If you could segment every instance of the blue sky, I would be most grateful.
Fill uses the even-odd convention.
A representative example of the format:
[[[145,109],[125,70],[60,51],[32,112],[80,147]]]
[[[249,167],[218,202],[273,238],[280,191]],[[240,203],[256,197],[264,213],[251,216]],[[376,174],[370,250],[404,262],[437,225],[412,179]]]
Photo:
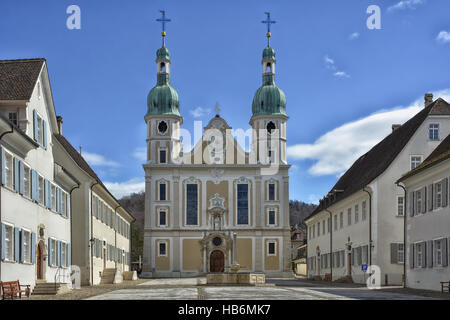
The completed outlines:
[[[99,1],[73,0],[45,1],[3,0],[0,4],[0,59],[47,57],[56,110],[64,119],[64,134],[75,147],[82,145],[84,155],[99,175],[117,196],[143,188],[142,156],[146,137],[144,118],[147,94],[156,82],[155,52],[161,46],[160,25],[155,20],[163,8],[172,21],[167,26],[167,45],[172,57],[171,82],[178,92],[185,128],[192,130],[194,120],[208,121],[213,115],[214,104],[218,101],[222,108],[221,114],[233,128],[248,128],[253,94],[261,84],[261,53],[266,44],[265,27],[261,22],[268,10],[277,22],[272,28],[271,46],[277,51],[276,82],[287,96],[289,162],[292,163],[290,198],[308,202],[315,201],[329,190],[343,171],[360,155],[389,133],[393,123],[402,123],[418,111],[424,92],[433,92],[450,99],[450,2],[446,0],[404,0],[368,1],[364,0],[254,1]],[[81,30],[66,29],[67,7],[73,3],[81,7]],[[367,7],[374,4],[381,7],[381,30],[370,30],[366,27]],[[209,109],[211,113],[203,112],[190,112]]]

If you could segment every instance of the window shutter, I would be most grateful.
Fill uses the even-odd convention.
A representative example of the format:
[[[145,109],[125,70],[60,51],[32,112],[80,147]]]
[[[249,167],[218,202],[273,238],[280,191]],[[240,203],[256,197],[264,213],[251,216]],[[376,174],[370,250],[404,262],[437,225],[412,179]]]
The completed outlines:
[[[426,247],[426,243],[425,241],[420,244],[422,248],[422,253],[423,251],[422,258],[421,267],[424,268],[426,267],[426,261],[427,263],[426,259],[427,253],[428,251]]]
[[[36,197],[35,180],[35,171],[33,170],[31,170],[31,199],[35,201],[36,201]]]
[[[32,233],[31,236],[31,263],[34,264],[36,263],[36,233]]]
[[[23,229],[19,231],[20,237],[20,263],[23,263],[24,261],[25,255],[24,248],[25,232]],[[30,245],[29,243],[28,245]]]
[[[421,213],[426,213],[426,187],[423,187],[421,190],[421,195],[422,201],[420,211],[421,209]]]
[[[62,214],[63,210],[62,209],[62,192],[60,188],[55,189],[57,190],[57,212],[60,214]]]
[[[392,243],[390,244],[391,258],[391,264],[397,264],[398,262],[398,254],[397,256],[398,248],[398,244],[396,243]]]
[[[410,210],[410,216],[413,217],[414,215],[414,192],[410,192],[409,196],[410,202],[409,208]]]
[[[433,186],[431,183],[428,187],[428,205],[427,207],[428,211],[432,211],[433,209]]]
[[[53,259],[52,250],[52,239],[50,238],[48,238],[48,265],[51,266],[52,264],[52,257]]]
[[[448,205],[448,178],[446,178],[442,180],[442,206],[445,207]]]
[[[410,244],[409,257],[409,261],[410,269],[413,269],[414,267],[414,244]]]
[[[1,259],[2,261],[5,260],[5,226],[2,222],[0,225],[0,234],[1,244],[0,248],[1,254]]]
[[[4,185],[6,184],[6,173],[5,156],[5,151],[1,146],[0,148],[0,152],[1,170],[0,174],[1,176],[1,184]]]
[[[57,241],[57,266],[60,267],[61,267],[62,263],[62,243],[61,241]]]
[[[71,244],[69,244],[71,243],[67,244],[67,266],[70,267],[71,265]]]
[[[363,247],[363,250],[365,254],[365,258],[363,262],[364,264],[368,264],[368,250],[369,246],[367,245]]]
[[[448,265],[448,255],[449,257],[448,247],[447,238],[445,238],[441,240],[442,242],[442,265],[443,267],[447,267]],[[450,237],[449,240],[450,242]]]
[[[24,165],[22,161],[19,161],[19,192],[22,196],[24,193]]]
[[[14,261],[19,262],[20,260],[20,232],[19,228],[14,228]]]
[[[426,251],[427,255],[427,264],[426,262],[427,267],[433,267],[433,242],[434,241],[430,240],[428,241],[427,242],[427,247]]]
[[[437,189],[437,184],[434,184],[434,189],[433,187],[434,191],[433,200],[434,204],[433,207],[436,208],[437,208],[437,199],[436,195]]]
[[[19,192],[19,176],[20,178],[19,171],[19,161],[18,159],[14,157],[14,165],[13,163],[14,171],[14,190],[17,192]]]
[[[33,110],[33,122],[34,136],[34,140],[37,141],[38,141],[38,128],[37,111],[35,110]]]
[[[44,203],[45,207],[49,208],[48,207],[48,192],[49,194],[48,188],[48,184],[46,179],[44,179]]]
[[[70,198],[71,198],[69,194],[67,194],[66,201],[66,217],[69,218],[70,218],[70,207],[71,209],[70,202]]]
[[[43,145],[46,150],[47,148],[47,124],[45,120],[42,120],[43,124]]]

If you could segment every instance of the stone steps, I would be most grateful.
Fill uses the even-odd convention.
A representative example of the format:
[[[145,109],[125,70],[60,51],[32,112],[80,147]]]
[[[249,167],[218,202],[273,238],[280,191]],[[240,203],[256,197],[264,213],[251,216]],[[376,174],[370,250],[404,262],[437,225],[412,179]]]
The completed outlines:
[[[64,293],[70,290],[67,284],[65,283],[57,283],[37,282],[32,292],[32,295],[55,295],[59,294]]]

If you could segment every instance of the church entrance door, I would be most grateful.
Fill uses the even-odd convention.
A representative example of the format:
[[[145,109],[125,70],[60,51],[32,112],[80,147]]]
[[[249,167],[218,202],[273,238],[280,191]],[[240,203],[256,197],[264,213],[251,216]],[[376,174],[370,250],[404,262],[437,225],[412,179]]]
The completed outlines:
[[[38,243],[37,247],[36,256],[36,267],[37,279],[42,279],[42,275],[41,260],[42,258],[41,247]]]
[[[224,272],[224,263],[225,261],[223,252],[219,250],[216,250],[212,252],[210,256],[210,272]]]

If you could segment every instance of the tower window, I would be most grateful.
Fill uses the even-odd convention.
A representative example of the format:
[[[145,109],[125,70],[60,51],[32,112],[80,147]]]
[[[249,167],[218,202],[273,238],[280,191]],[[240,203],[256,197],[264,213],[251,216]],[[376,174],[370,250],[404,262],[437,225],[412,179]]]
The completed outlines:
[[[267,63],[266,68],[266,73],[271,73],[272,67],[271,68],[271,63]]]
[[[264,109],[264,103],[265,102],[261,101],[261,109]]]
[[[165,134],[167,131],[168,127],[166,122],[164,121],[160,121],[158,125],[158,130],[160,134]]]
[[[160,149],[159,152],[159,163],[162,164],[163,164],[167,163],[167,153],[166,149]]]
[[[274,129],[277,127],[275,125],[271,120],[267,125],[266,127],[269,134],[271,134]]]
[[[166,72],[166,66],[164,62],[163,61],[160,65],[161,72]]]

